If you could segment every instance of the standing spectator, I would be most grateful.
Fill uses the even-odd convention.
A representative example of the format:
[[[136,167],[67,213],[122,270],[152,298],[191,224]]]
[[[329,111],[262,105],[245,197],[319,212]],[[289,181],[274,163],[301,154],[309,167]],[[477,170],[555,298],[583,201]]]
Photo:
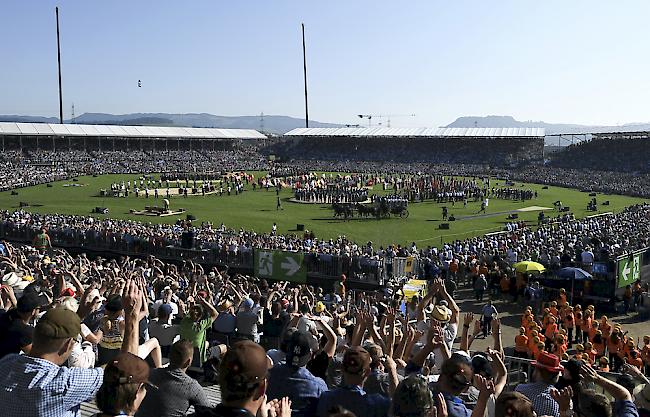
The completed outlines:
[[[51,251],[51,247],[52,247],[50,238],[45,227],[42,227],[39,232],[34,238],[32,243],[34,247],[42,253]]]
[[[482,301],[484,293],[488,286],[488,284],[486,278],[484,274],[479,274],[479,275],[474,283],[474,287],[475,295],[477,301]]]
[[[193,365],[202,366],[207,360],[207,353],[206,332],[218,316],[217,310],[201,296],[198,296],[198,302],[191,307],[188,315],[184,317],[180,324],[180,333],[181,339],[190,341],[194,345]],[[208,316],[204,318],[204,312],[207,312]]]
[[[189,377],[186,372],[192,362],[193,352],[193,347],[191,342],[184,340],[173,343],[169,356],[170,360],[169,367],[165,368],[153,369],[148,380],[159,388],[148,392],[135,417],[144,416],[177,417],[184,416],[190,406],[200,406],[209,407],[210,403],[200,384],[195,380]]]
[[[287,397],[291,400],[293,409],[292,417],[311,417],[315,415],[318,401],[322,394],[328,390],[327,386],[322,379],[315,376],[305,367],[312,357],[313,352],[317,346],[317,342],[312,335],[302,331],[296,330],[292,334],[287,344],[286,355],[286,363],[274,366],[269,372],[268,385],[268,398],[275,398]]]
[[[532,361],[530,365],[534,366],[533,379],[533,383],[518,385],[515,389],[515,391],[522,393],[530,400],[537,415],[543,416],[560,417],[560,409],[558,403],[552,398],[551,393],[554,386],[558,383],[560,374],[564,368],[560,363],[559,359],[556,355],[541,351],[536,361]]]
[[[390,409],[390,399],[380,394],[368,394],[363,390],[363,386],[370,373],[370,368],[371,358],[369,353],[364,349],[360,347],[351,347],[345,352],[342,365],[343,369],[344,386],[331,391],[325,392],[321,395],[318,405],[317,415],[320,417],[327,417],[331,408],[337,404],[352,412],[358,417],[373,417],[378,416],[387,417]]]
[[[483,306],[482,311],[482,329],[485,336],[491,334],[492,328],[492,323],[493,319],[497,317],[498,313],[497,309],[493,304],[491,299],[488,299],[487,304]]]
[[[180,328],[178,324],[172,324],[171,319],[173,312],[172,306],[168,304],[163,304],[158,308],[157,317],[149,323],[148,329],[150,337],[158,340],[160,344],[162,357],[168,358],[170,349],[173,344],[179,337]]]
[[[242,303],[239,311],[236,316],[236,336],[237,340],[246,339],[259,343],[258,325],[260,321],[260,318],[257,312],[254,308],[254,301],[247,297]]]

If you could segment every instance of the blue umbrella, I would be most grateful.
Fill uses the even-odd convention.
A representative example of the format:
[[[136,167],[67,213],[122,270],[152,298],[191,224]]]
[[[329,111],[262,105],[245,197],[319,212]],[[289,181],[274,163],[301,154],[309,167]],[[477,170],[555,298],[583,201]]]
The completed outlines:
[[[568,279],[582,280],[591,279],[594,277],[591,274],[584,270],[580,268],[572,267],[566,267],[559,270],[557,274],[560,277]]]

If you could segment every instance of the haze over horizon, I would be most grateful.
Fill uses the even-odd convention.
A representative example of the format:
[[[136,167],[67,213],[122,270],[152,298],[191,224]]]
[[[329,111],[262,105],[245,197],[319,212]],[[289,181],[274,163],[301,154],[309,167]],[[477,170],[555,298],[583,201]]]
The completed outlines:
[[[90,3],[66,1],[4,2],[0,6],[4,22],[0,29],[4,42],[0,79],[3,87],[0,114],[18,114],[53,117],[58,115],[54,6],[60,7],[64,117],[69,118],[73,101],[76,113],[208,113],[229,116],[268,114],[304,117],[300,23],[306,23],[310,119],[332,123],[365,123],[356,114],[417,114],[413,117],[391,118],[392,126],[442,126],[461,116],[510,115],[519,120],[606,125],[649,121],[644,100],[650,90],[650,55],[645,40],[650,3],[639,0],[616,5],[603,0],[591,1],[527,3],[507,0],[494,4],[472,0],[463,2],[417,1],[404,4],[385,1],[306,3],[297,1],[220,3],[201,0],[187,4],[145,1],[133,2]]]

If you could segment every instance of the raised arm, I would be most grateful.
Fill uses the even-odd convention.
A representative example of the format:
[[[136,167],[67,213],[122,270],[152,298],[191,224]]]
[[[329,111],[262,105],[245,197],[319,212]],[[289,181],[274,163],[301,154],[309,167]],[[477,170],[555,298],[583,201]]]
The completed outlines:
[[[128,280],[125,285],[122,293],[122,297],[125,313],[125,327],[123,341],[121,348],[122,352],[128,352],[137,355],[138,353],[139,339],[139,313],[141,309],[143,297],[137,283],[133,280]]]

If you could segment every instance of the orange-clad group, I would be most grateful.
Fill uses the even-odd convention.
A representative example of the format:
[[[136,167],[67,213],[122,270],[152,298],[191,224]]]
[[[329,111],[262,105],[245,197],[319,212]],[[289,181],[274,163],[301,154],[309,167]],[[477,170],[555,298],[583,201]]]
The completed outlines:
[[[553,353],[564,360],[574,358],[585,362],[602,371],[618,371],[625,362],[650,374],[650,335],[643,336],[642,342],[624,330],[622,326],[609,320],[605,314],[598,319],[593,305],[583,307],[578,304],[571,306],[567,299],[566,291],[561,289],[558,300],[544,306],[541,317],[536,317],[531,307],[527,307],[522,317],[519,333],[515,338],[515,356],[525,358],[536,359],[542,351]]]

